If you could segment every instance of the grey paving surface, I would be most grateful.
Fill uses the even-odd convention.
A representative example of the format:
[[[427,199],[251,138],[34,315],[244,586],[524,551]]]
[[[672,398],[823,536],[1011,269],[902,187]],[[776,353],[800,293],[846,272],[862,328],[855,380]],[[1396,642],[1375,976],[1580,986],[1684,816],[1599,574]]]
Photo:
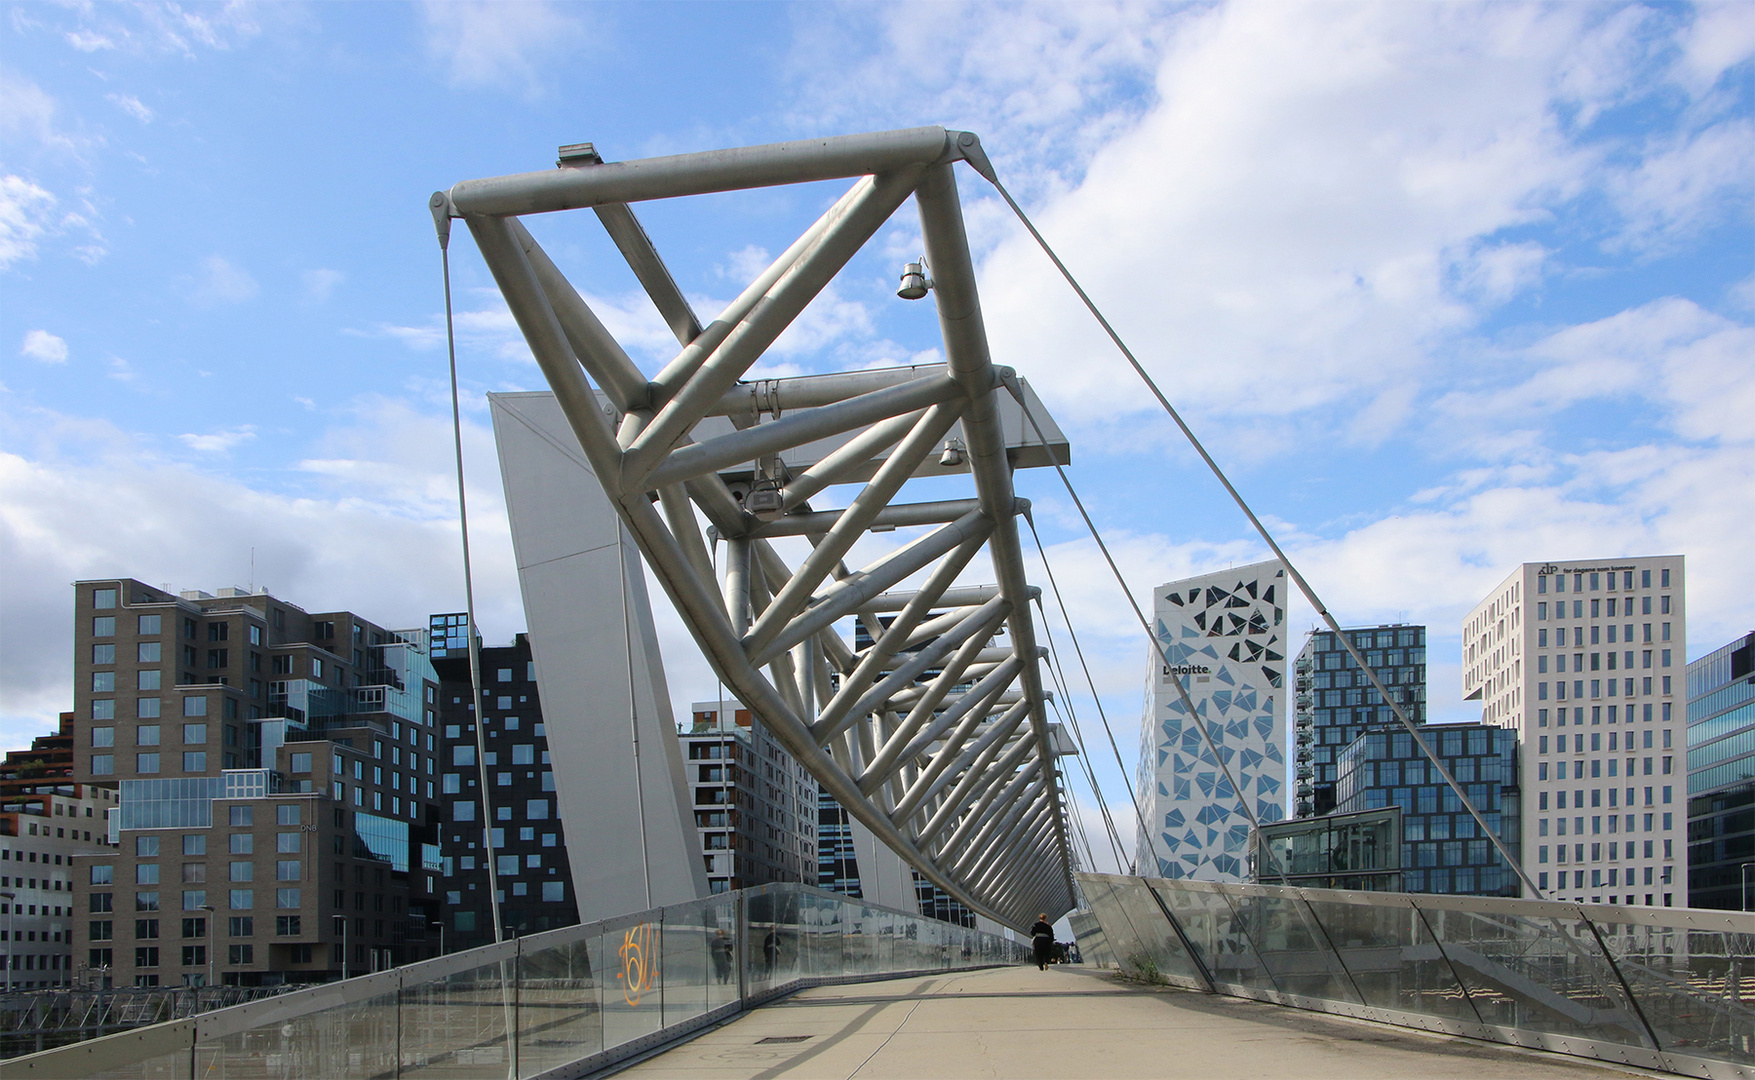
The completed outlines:
[[[1539,1054],[1234,999],[1120,983],[1104,972],[1073,968],[1019,968],[813,989],[763,1008],[616,1074],[629,1080],[675,1080],[952,1077],[1185,1078],[1333,1078],[1349,1080],[1527,1077],[1536,1080],[1607,1080],[1642,1074],[1552,1054]]]

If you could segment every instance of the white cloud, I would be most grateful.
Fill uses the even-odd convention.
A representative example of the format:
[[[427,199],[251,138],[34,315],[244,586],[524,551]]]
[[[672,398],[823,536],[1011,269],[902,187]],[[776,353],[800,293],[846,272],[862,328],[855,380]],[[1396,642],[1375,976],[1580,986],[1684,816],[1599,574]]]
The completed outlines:
[[[584,23],[543,0],[511,4],[465,0],[429,0],[420,6],[427,52],[454,85],[467,87],[490,86],[517,89],[533,97],[542,89],[540,66],[559,57],[570,57],[576,62],[579,47],[587,43]]]
[[[0,270],[18,261],[35,259],[38,249],[38,241],[55,227],[53,213],[57,200],[49,191],[17,175],[0,176]]]
[[[211,255],[202,261],[200,272],[191,285],[189,292],[190,298],[199,305],[206,306],[222,303],[239,303],[254,298],[259,292],[259,285],[247,271],[219,255]]]
[[[133,95],[115,94],[110,94],[105,97],[118,107],[143,124],[151,122],[155,115],[154,111]]]
[[[75,50],[87,53],[118,51],[136,55],[173,54],[192,58],[200,50],[225,51],[257,37],[262,31],[261,19],[264,13],[273,13],[283,18],[295,16],[268,6],[236,0],[193,6],[167,0],[156,0],[122,6],[98,5],[73,5],[65,12],[75,24],[61,30],[61,37]]]
[[[68,355],[68,348],[65,340],[45,330],[33,329],[25,333],[19,354],[45,363],[56,364],[66,363]]]
[[[302,276],[306,297],[312,301],[319,302],[327,300],[333,292],[346,278],[346,274],[341,271],[324,268],[317,268],[303,272]]]
[[[256,438],[254,430],[250,424],[236,428],[203,435],[193,434],[179,434],[178,439],[196,451],[206,454],[225,454],[235,447]]]
[[[1755,54],[1755,10],[1743,2],[1705,2],[1692,6],[1692,22],[1682,40],[1683,47],[1676,66],[1679,80],[1698,96],[1710,91],[1726,71],[1748,62]]]
[[[1656,140],[1636,165],[1612,177],[1608,190],[1629,224],[1620,242],[1638,249],[1669,245],[1730,213],[1747,222],[1755,205],[1755,125],[1745,120],[1727,120],[1693,133],[1685,132]]]

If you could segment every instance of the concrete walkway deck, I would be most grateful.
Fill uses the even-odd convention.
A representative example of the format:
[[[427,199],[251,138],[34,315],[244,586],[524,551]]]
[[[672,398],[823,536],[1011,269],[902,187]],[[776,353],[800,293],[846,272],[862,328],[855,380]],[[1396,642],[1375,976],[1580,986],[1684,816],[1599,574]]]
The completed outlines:
[[[1121,983],[1107,973],[1079,967],[1054,967],[1045,972],[1016,968],[811,989],[762,1008],[618,1073],[629,1080],[674,1080],[963,1077],[1038,1078],[1335,1078],[1339,1080],[1531,1078],[1535,1080],[1605,1080],[1647,1074],[1559,1055],[1525,1051],[1236,999]]]

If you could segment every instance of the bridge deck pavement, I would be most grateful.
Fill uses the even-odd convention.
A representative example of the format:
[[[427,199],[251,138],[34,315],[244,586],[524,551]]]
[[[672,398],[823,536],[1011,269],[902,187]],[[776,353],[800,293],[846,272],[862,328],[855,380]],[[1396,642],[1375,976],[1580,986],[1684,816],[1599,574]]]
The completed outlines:
[[[1534,1080],[1601,1080],[1650,1075],[1564,1056],[1497,1046],[1236,999],[1122,983],[1103,972],[1077,967],[1053,967],[1042,973],[1026,967],[810,989],[762,1008],[619,1072],[626,1080],[745,1080],[837,1078],[993,1077],[1000,1078],[1330,1078],[1341,1080],[1530,1078]],[[802,1035],[801,1041],[761,1042]]]

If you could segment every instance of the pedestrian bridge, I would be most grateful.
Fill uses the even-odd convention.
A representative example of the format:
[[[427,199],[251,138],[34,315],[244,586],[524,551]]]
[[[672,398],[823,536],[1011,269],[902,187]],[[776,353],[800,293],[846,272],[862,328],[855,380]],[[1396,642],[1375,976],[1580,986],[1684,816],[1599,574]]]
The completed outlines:
[[[1079,874],[1090,909],[1073,917],[1087,966],[1036,971],[1021,943],[796,884],[760,887],[477,948],[420,963],[0,1062],[0,1077],[189,1078],[576,1078],[633,1062],[634,1076],[807,1076],[1443,1076],[1473,1073],[1561,1076],[1601,1071],[1583,1059],[1714,1080],[1755,1076],[1755,918],[1739,913],[1232,885]]]

